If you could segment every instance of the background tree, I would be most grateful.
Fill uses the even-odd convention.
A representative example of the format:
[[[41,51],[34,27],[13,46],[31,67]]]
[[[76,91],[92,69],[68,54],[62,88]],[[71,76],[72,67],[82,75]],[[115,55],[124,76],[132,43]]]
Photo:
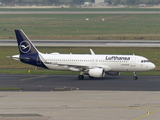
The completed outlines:
[[[52,4],[59,4],[59,0],[50,0],[48,1]]]
[[[73,0],[73,4],[82,4],[84,1],[85,0]]]
[[[129,5],[133,5],[135,2],[135,0],[127,0],[127,4]]]
[[[3,2],[1,3],[11,5],[15,3],[18,4],[16,3],[21,4],[51,4],[49,5],[56,4],[64,4],[68,3],[73,4],[80,4],[85,2],[89,2],[93,3],[96,1],[94,0],[0,0],[0,2]],[[132,5],[144,4],[153,5],[158,5],[160,4],[160,0],[103,0],[106,2],[110,4],[115,3],[113,4],[117,4]]]

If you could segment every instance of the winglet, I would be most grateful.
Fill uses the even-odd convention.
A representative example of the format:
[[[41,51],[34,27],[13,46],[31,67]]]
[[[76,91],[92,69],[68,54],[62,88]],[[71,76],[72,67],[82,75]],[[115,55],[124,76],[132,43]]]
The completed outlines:
[[[94,55],[95,55],[95,54],[91,48],[90,50],[91,54]]]

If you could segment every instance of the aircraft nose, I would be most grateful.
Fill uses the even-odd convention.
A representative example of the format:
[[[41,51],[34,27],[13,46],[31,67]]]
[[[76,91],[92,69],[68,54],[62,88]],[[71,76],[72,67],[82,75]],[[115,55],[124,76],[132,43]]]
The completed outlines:
[[[155,69],[156,68],[155,64],[151,63],[149,67],[151,70]]]

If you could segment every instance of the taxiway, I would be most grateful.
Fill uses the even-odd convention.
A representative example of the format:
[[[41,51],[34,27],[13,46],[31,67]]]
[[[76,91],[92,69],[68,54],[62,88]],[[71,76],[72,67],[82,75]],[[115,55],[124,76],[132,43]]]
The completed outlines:
[[[56,46],[73,47],[160,47],[160,41],[158,40],[139,40],[141,41],[133,40],[31,40],[35,46]],[[0,42],[0,46],[17,46],[17,41],[15,40],[5,40],[1,39]]]
[[[10,15],[17,14],[24,14],[22,15],[27,14],[160,14],[160,11],[0,11],[0,14],[12,14]]]
[[[30,75],[6,74],[1,74],[0,77],[0,87],[16,88],[20,88],[20,90],[25,91],[48,91],[57,90],[59,89],[63,91],[62,87],[63,88],[67,90],[71,88],[71,89],[76,90],[89,90],[114,91],[160,91],[160,76],[138,76],[139,78],[137,81],[133,80],[132,76],[106,76],[105,78],[89,79],[86,75],[84,80],[79,80],[77,79],[77,75]]]

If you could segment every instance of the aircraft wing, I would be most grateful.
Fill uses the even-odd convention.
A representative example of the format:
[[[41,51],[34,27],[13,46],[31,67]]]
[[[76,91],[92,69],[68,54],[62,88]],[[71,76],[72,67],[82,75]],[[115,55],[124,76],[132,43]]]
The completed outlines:
[[[71,64],[73,65],[65,64],[60,64],[56,62],[53,63],[45,62],[47,64],[58,66],[71,67],[77,69],[78,69],[78,71],[89,69],[91,66],[83,65],[77,65]]]
[[[94,66],[90,65],[92,66],[84,65],[77,65],[71,64],[73,65],[65,64],[60,64],[56,62],[54,63],[46,63],[49,64],[57,66],[61,66],[68,67],[71,69],[69,70],[76,71],[85,71],[90,69],[99,68],[103,68],[105,71],[110,71],[110,67],[108,66],[103,67],[105,66]],[[106,69],[107,67],[107,70]],[[109,69],[108,70],[108,68],[109,68]]]

